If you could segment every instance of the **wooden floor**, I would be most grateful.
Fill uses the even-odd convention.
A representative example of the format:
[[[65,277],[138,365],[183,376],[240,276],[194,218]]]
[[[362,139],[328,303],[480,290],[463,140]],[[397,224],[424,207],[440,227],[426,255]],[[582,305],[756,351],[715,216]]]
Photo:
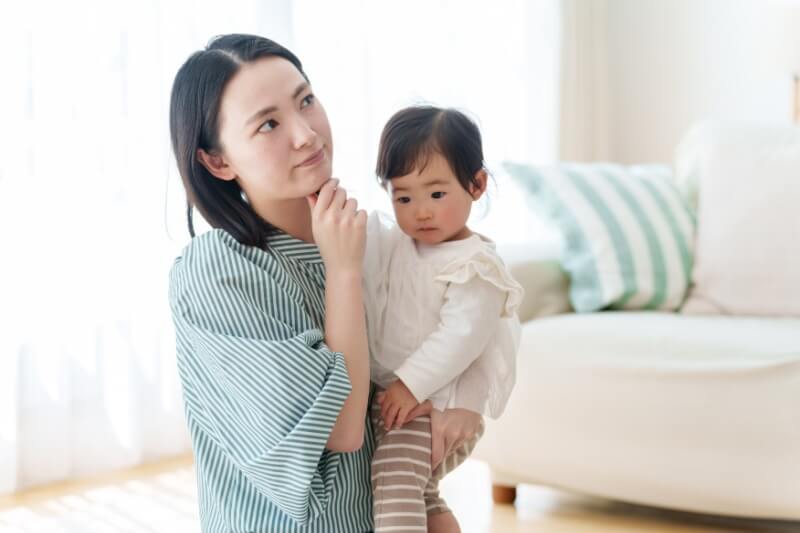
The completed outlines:
[[[57,485],[0,499],[0,533],[178,533],[199,531],[194,474],[190,457],[181,458],[114,474],[89,481]],[[461,523],[464,533],[572,533],[595,532],[621,533],[756,532],[760,533],[800,531],[800,523],[751,521],[665,511],[577,496],[540,487],[524,486],[520,488],[516,505],[492,505],[488,469],[482,462],[469,461],[442,481],[442,492]]]

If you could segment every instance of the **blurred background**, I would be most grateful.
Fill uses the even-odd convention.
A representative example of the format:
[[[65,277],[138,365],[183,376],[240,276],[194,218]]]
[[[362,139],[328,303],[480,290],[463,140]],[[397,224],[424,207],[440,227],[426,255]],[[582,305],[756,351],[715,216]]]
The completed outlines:
[[[8,494],[61,481],[80,479],[189,453],[175,364],[174,340],[166,295],[168,268],[189,240],[185,222],[185,199],[169,146],[167,117],[172,78],[183,61],[215,35],[229,32],[264,34],[297,53],[330,117],[335,141],[334,171],[368,208],[390,209],[372,174],[380,128],[399,107],[423,101],[467,110],[482,127],[489,170],[499,170],[499,162],[612,161],[624,163],[671,163],[677,140],[693,122],[706,118],[791,122],[793,77],[800,69],[800,2],[789,0],[409,0],[402,2],[355,0],[304,0],[48,1],[4,2],[0,8],[0,225],[3,245],[0,283],[0,493]],[[516,186],[497,171],[488,204],[476,214],[475,227],[502,244],[557,246],[555,234],[527,209]]]

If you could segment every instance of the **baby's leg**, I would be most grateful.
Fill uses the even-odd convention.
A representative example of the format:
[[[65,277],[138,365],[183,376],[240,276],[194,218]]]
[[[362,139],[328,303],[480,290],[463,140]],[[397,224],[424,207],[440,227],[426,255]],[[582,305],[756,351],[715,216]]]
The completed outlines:
[[[424,489],[431,477],[431,433],[429,416],[418,417],[401,428],[386,432],[380,420],[380,407],[377,402],[373,402],[371,413],[376,440],[376,447],[372,462],[371,474],[373,493],[373,511],[375,532],[388,531],[427,531],[427,521]]]

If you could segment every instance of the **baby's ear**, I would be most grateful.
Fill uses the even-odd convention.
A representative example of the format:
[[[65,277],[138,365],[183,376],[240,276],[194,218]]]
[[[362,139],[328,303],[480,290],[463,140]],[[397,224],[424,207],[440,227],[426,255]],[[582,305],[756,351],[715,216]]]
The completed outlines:
[[[470,184],[469,192],[473,199],[473,201],[477,201],[485,192],[487,187],[488,179],[488,174],[486,170],[482,168],[475,174],[474,178],[474,182]]]

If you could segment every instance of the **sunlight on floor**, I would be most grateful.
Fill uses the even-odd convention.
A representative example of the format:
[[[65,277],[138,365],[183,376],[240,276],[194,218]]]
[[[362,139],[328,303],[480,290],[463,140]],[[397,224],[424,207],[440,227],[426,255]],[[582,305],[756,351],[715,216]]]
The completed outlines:
[[[105,533],[195,532],[200,530],[197,512],[194,474],[190,467],[140,480],[133,480],[116,485],[91,489],[77,494],[58,497],[42,503],[0,512],[0,532],[7,533]]]
[[[492,505],[489,468],[482,462],[470,460],[442,481],[442,493],[458,518],[464,533],[581,533],[585,532],[642,533],[781,532],[800,531],[799,523],[740,521],[718,517],[664,511],[592,498],[585,498],[541,487],[520,486],[516,505]],[[0,533],[186,533],[199,531],[194,473],[190,464],[173,464],[161,471],[151,469],[143,473],[127,473],[111,484],[107,483],[103,486],[60,489],[50,496],[23,499],[15,506],[0,506],[0,529]]]

